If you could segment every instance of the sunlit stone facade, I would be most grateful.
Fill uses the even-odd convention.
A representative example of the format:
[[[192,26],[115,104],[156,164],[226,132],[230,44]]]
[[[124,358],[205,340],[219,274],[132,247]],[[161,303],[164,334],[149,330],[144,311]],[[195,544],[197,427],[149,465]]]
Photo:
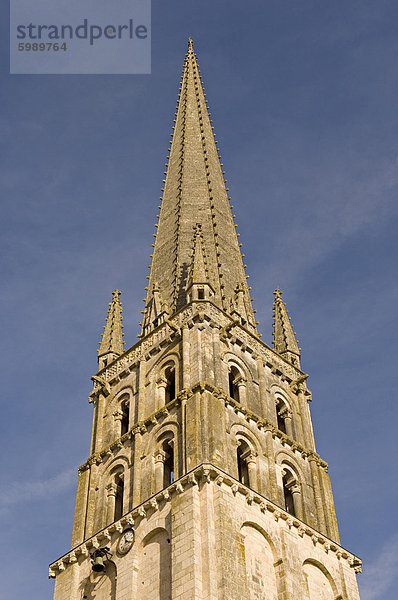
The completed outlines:
[[[274,291],[274,347],[263,344],[258,333],[243,261],[193,46],[190,41],[185,61],[162,198],[139,342],[128,350],[124,349],[119,291],[114,291],[99,351],[99,368],[90,397],[94,409],[90,457],[79,469],[76,507],[71,550],[50,566],[50,576],[56,578],[55,600],[90,599],[107,600],[359,600],[355,574],[360,570],[360,560],[340,545],[327,464],[316,452],[308,402],[312,399],[300,363],[300,351],[279,290]]]

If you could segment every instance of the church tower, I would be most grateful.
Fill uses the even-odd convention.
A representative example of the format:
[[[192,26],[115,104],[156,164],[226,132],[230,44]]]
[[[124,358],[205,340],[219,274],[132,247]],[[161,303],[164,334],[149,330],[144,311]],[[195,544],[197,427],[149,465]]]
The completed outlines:
[[[56,578],[54,600],[359,600],[356,575],[362,562],[340,544],[327,463],[316,452],[309,407],[312,398],[300,362],[300,350],[279,289],[275,291],[273,348],[262,342],[258,333],[241,248],[194,49],[190,39],[185,59],[163,188],[139,342],[125,351],[123,342],[120,291],[114,290],[98,355],[99,368],[88,400],[94,405],[90,457],[80,466],[71,550],[50,565],[50,577]]]

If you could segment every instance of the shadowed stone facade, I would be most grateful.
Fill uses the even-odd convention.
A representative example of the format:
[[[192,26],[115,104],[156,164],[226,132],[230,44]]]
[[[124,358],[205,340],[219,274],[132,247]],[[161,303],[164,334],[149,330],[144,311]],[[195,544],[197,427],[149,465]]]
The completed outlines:
[[[191,40],[185,60],[170,150],[139,342],[125,352],[122,334],[120,292],[114,291],[99,351],[99,367],[89,399],[94,409],[90,457],[79,469],[78,484],[71,550],[50,566],[50,576],[56,578],[55,600],[89,599],[112,600],[359,600],[356,575],[362,562],[340,544],[327,464],[316,452],[308,402],[312,400],[300,364],[300,352],[280,291],[276,289],[274,305],[274,348],[265,345],[258,334],[245,269],[195,55]],[[103,572],[92,572],[92,553],[105,547],[110,548]]]

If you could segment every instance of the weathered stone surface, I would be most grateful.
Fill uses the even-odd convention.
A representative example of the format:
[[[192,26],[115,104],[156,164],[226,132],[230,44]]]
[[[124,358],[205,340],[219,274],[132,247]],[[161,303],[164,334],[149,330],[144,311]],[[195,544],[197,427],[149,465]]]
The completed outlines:
[[[299,347],[278,290],[275,302],[275,349],[270,348],[258,338],[237,238],[191,42],[186,58],[140,341],[126,352],[123,348],[119,291],[114,291],[99,355],[99,367],[89,399],[94,408],[90,456],[79,469],[79,473],[71,551],[50,566],[50,577],[56,577],[55,600],[89,599],[104,600],[316,600],[359,600],[355,574],[360,570],[360,560],[340,546],[333,499],[327,464],[316,452],[308,402],[312,398],[299,362]],[[92,553],[108,547],[104,573],[92,572]],[[135,540],[130,550],[120,544],[124,531],[134,528]]]

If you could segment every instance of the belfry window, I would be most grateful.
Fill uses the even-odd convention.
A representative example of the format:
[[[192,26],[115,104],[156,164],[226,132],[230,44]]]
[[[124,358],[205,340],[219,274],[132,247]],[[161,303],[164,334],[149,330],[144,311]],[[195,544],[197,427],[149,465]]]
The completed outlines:
[[[229,393],[230,397],[234,399],[235,401],[240,402],[239,391],[239,387],[237,383],[238,379],[240,376],[239,370],[234,366],[230,366],[229,377]]]
[[[121,428],[121,435],[123,435],[128,432],[129,428],[129,402],[127,401],[123,403],[121,407],[122,411]]]
[[[115,478],[116,490],[115,500],[114,519],[115,521],[120,519],[123,513],[123,507],[124,485],[124,480],[122,474],[117,474]]]
[[[289,469],[285,469],[283,477],[283,489],[285,509],[288,513],[299,518],[302,518],[301,495],[300,490],[300,486],[298,482],[297,478]]]
[[[167,382],[165,392],[165,402],[166,404],[175,398],[176,393],[175,376],[175,370],[174,366],[169,366],[165,371],[165,375]]]
[[[173,483],[174,479],[174,451],[172,442],[168,441],[165,441],[162,446],[164,453],[163,483],[163,488],[167,487]]]
[[[250,453],[250,449],[247,443],[241,440],[237,449],[238,476],[239,481],[245,485],[249,487],[249,472],[247,460],[246,461],[247,457]]]

